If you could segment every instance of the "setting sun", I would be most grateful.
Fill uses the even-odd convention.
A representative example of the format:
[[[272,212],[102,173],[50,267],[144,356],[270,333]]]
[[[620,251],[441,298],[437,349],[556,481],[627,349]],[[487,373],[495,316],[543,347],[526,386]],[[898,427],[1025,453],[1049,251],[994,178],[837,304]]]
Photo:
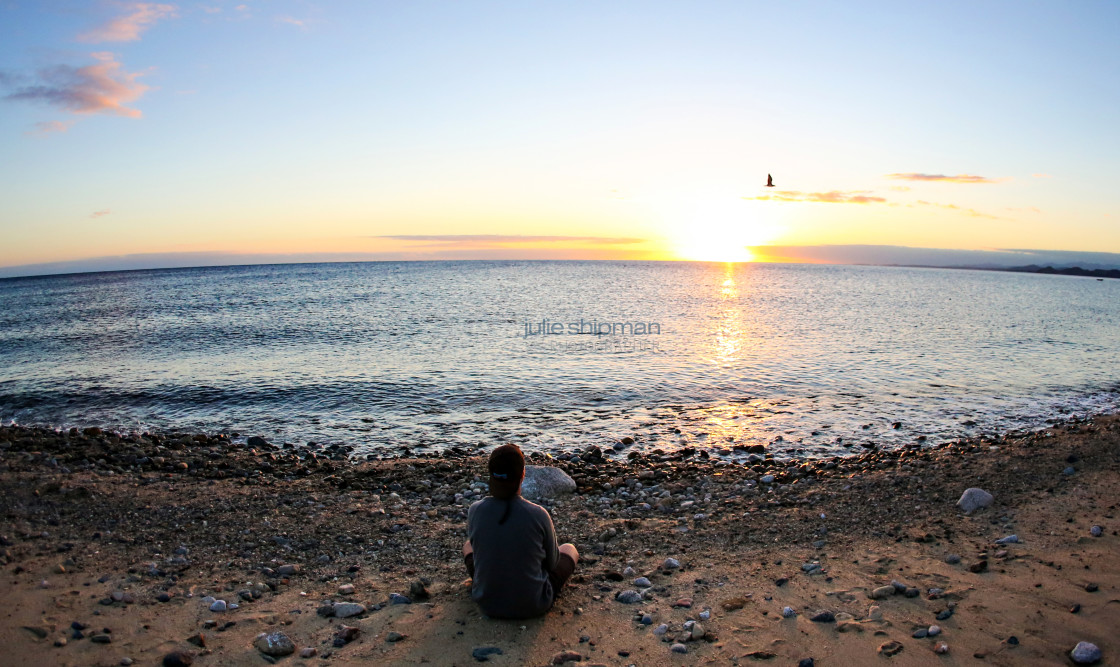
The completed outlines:
[[[766,219],[763,206],[757,203],[729,197],[724,199],[712,199],[701,204],[684,207],[671,223],[669,237],[673,253],[680,259],[698,261],[749,262],[755,259],[748,246],[765,245],[775,237],[777,229]]]

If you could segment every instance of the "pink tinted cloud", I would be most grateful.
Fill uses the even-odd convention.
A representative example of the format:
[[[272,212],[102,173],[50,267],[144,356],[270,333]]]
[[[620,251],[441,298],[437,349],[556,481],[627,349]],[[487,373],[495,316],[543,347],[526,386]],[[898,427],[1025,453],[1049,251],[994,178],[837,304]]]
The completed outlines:
[[[834,191],[811,193],[804,193],[797,191],[778,191],[771,194],[745,199],[803,202],[832,203],[850,203],[861,204],[882,203],[886,202],[886,198],[872,196],[869,191]]]
[[[105,216],[110,214],[111,210],[106,209],[104,210],[96,211],[90,214],[89,218],[97,218]]]
[[[43,69],[37,73],[38,83],[17,89],[5,97],[11,100],[40,101],[79,114],[106,113],[136,118],[142,116],[141,111],[124,106],[138,99],[150,88],[136,80],[141,74],[125,72],[111,53],[93,53],[96,64],[79,67],[59,65]]]
[[[79,41],[90,43],[135,41],[140,39],[141,34],[161,19],[174,17],[177,7],[169,4],[138,3],[123,3],[118,5],[126,12],[89,31],[78,36]]]
[[[998,183],[1000,179],[994,179],[982,176],[963,174],[952,176],[937,174],[913,173],[893,173],[886,176],[888,179],[927,182],[940,182],[963,183],[967,184]]]
[[[73,125],[74,121],[45,121],[35,123],[34,128],[24,133],[30,135],[45,135],[55,133],[60,133],[65,132]]]

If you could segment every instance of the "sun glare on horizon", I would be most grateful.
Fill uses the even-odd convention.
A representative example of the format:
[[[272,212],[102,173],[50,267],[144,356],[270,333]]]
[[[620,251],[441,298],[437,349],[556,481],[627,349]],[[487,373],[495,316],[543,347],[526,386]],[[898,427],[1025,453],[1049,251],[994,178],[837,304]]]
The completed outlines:
[[[757,259],[748,247],[766,245],[776,234],[776,229],[767,219],[761,207],[738,198],[711,199],[702,204],[689,207],[670,222],[669,236],[672,249],[679,259],[697,261],[730,262],[751,262]]]

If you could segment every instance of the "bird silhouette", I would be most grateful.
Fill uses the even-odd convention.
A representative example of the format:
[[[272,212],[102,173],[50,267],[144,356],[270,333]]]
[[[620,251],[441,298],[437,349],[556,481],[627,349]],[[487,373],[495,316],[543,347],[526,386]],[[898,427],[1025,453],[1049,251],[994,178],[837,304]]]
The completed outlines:
[[[775,187],[773,182],[772,175],[768,174],[766,187]]]

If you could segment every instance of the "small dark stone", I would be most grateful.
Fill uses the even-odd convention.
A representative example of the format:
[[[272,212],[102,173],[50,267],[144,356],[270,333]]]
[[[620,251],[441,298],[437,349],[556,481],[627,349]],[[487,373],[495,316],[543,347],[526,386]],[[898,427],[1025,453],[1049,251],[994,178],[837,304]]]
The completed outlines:
[[[775,580],[774,584],[779,587],[784,586],[789,580],[790,579],[784,577],[776,580]]]
[[[953,608],[947,608],[936,615],[936,620],[945,620],[949,618],[953,615]]]
[[[969,571],[975,573],[981,573],[987,571],[988,567],[988,560],[981,560],[969,566]]]
[[[831,623],[835,622],[835,616],[833,612],[825,610],[818,612],[809,619],[813,622],[824,623]]]
[[[1081,608],[1081,604],[1075,604],[1070,607],[1069,612],[1075,614],[1079,612]]]
[[[913,638],[919,639],[927,637],[928,633],[928,628],[920,628],[911,634]]]
[[[1099,588],[1098,584],[1094,583],[1090,583],[1085,586],[1085,591],[1090,593],[1097,592]]]
[[[798,667],[815,667],[815,663],[813,657],[805,658],[799,660]]]
[[[1007,638],[1006,642],[1007,644],[1015,646],[1015,645],[1019,645],[1019,640],[1016,636],[1012,635]]]
[[[486,646],[484,647],[477,647],[472,650],[472,657],[477,661],[482,662],[489,661],[489,655],[500,655],[504,653],[499,647],[493,646]]]
[[[193,663],[193,656],[189,653],[181,651],[175,651],[164,656],[162,663],[163,667],[190,667]]]

